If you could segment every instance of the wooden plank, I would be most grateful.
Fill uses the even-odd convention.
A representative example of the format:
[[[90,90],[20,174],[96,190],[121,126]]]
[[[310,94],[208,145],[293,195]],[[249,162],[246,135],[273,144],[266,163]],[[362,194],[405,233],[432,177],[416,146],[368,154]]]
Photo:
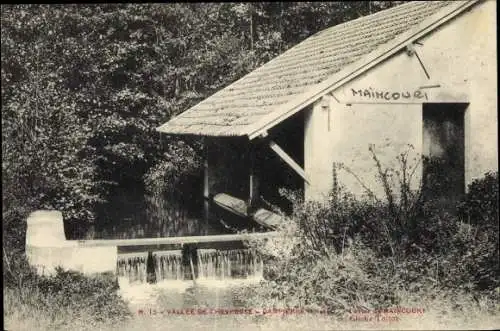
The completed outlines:
[[[282,216],[279,215],[268,210],[262,208],[258,210],[257,210],[253,216],[254,221],[266,227],[273,229],[275,229],[283,220]]]
[[[186,244],[198,243],[219,242],[242,241],[257,239],[262,239],[274,237],[278,235],[278,233],[274,231],[269,232],[236,234],[213,235],[207,236],[172,237],[156,238],[126,239],[94,240],[77,240],[78,245],[82,247],[121,246],[144,246],[163,245]]]
[[[270,148],[286,163],[296,172],[309,184],[310,184],[310,182],[301,166],[296,163],[282,148],[273,141],[271,140],[269,143]]]
[[[242,200],[229,195],[224,193],[216,194],[213,199],[214,203],[223,208],[233,213],[242,217],[247,217],[247,211],[248,207],[246,202]]]

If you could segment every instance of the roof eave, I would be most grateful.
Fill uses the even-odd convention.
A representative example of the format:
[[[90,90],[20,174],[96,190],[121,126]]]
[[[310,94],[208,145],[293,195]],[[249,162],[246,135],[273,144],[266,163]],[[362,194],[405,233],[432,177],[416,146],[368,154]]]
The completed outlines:
[[[220,138],[241,137],[249,137],[245,133],[241,133],[236,131],[223,131],[207,133],[204,133],[196,131],[191,131],[184,129],[178,131],[172,130],[165,130],[164,127],[168,125],[168,122],[156,128],[155,127],[155,131],[168,135],[177,136],[183,136],[206,137],[211,137],[215,138],[220,137]]]

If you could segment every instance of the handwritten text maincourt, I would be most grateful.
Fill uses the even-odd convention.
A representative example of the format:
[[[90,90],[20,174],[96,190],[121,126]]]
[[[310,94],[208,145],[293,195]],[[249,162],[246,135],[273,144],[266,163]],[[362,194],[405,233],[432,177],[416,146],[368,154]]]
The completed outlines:
[[[408,100],[428,100],[428,96],[427,93],[419,89],[412,92],[408,91],[393,91],[375,90],[371,88],[360,89],[356,90],[351,88],[352,96],[356,97],[360,97],[364,99],[371,100],[385,100],[389,101]]]

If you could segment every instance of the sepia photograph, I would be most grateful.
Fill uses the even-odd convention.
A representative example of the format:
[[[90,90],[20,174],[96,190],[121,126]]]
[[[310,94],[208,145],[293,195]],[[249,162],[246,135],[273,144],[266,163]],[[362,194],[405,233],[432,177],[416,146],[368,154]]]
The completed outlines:
[[[18,4],[1,4],[2,199],[3,297],[4,330],[126,330],[500,330],[500,299],[498,143],[497,0],[455,1],[214,2]]]

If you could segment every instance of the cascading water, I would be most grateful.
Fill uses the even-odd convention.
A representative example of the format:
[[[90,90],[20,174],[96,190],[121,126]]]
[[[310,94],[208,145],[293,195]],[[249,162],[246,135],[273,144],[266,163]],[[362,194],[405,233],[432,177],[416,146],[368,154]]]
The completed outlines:
[[[182,257],[182,252],[179,250],[174,250],[172,251],[159,251],[153,253],[156,278],[157,281],[164,280],[183,280]]]
[[[241,307],[242,303],[238,296],[238,289],[244,284],[253,283],[263,279],[263,262],[261,258],[254,250],[248,249],[202,249],[184,245],[183,250],[153,251],[141,253],[129,253],[118,256],[118,269],[120,293],[124,299],[128,301],[131,309],[144,309],[148,307],[168,307],[172,308],[201,307],[214,307],[218,308]]]
[[[259,255],[254,251],[250,249],[218,250],[214,249],[196,249],[197,256],[197,260],[183,261],[183,255],[181,250],[161,251],[153,252],[149,258],[153,260],[154,271],[148,268],[148,253],[128,253],[119,255],[117,268],[119,277],[125,277],[131,283],[137,282],[144,283],[152,278],[148,273],[154,274],[154,278],[156,282],[172,280],[186,280],[185,275],[190,275],[196,271],[196,278],[202,280],[220,280],[248,278],[262,278],[263,274],[263,263]],[[192,269],[190,262],[194,262]]]
[[[263,263],[259,256],[254,251],[249,249],[227,250],[203,249],[198,249],[198,278],[203,279],[220,279],[222,280],[230,278],[261,278],[263,274]]]
[[[122,254],[118,256],[117,268],[118,270],[118,277],[124,277],[128,279],[130,283],[137,282],[145,282],[147,278],[147,262],[148,252],[144,253],[136,253]]]

